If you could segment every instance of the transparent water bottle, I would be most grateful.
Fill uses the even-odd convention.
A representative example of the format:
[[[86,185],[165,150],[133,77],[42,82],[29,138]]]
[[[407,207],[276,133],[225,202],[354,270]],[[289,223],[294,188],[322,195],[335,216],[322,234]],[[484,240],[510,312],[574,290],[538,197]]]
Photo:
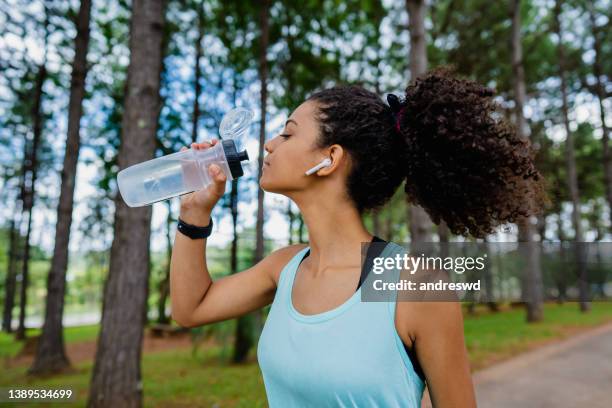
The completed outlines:
[[[120,171],[117,176],[118,187],[122,197],[128,206],[135,207],[148,205],[177,196],[202,189],[212,182],[208,172],[208,166],[213,163],[218,165],[230,181],[243,175],[241,161],[250,160],[246,150],[239,151],[242,146],[241,139],[244,138],[253,116],[252,111],[242,108],[236,108],[226,114],[220,124],[219,131],[222,140],[210,148],[199,150],[189,149],[154,159],[134,165]]]

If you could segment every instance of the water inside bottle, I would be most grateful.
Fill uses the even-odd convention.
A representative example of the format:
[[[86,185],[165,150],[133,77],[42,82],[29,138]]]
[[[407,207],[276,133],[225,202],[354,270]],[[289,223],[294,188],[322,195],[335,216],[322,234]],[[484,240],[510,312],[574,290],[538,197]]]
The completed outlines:
[[[191,151],[185,151],[158,158],[158,161],[145,162],[134,166],[117,180],[122,186],[121,190],[125,200],[130,206],[138,206],[150,204],[201,189],[210,182],[206,169],[200,169],[201,163],[196,160]]]

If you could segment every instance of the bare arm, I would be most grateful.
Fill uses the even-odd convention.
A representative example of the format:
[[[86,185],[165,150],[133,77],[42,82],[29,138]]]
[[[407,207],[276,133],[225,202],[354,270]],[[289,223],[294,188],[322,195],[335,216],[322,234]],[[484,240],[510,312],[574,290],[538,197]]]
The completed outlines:
[[[194,311],[204,298],[212,285],[212,281],[206,263],[206,239],[200,239],[192,240],[177,231],[172,251],[170,270],[170,292],[172,316],[180,325],[190,327],[195,326]],[[196,225],[207,225],[210,219],[210,215],[202,213]],[[181,214],[182,219],[187,218],[186,222],[194,223],[193,216],[189,218]]]
[[[415,350],[426,377],[431,399],[434,408],[476,408],[476,403],[464,339],[463,324],[460,302],[418,302],[414,305],[413,313],[418,313],[413,333]]]
[[[279,272],[302,246],[298,245],[289,246],[275,251],[253,266],[243,271],[212,281],[206,263],[206,240],[192,240],[177,231],[171,259],[170,291],[173,319],[183,326],[192,327],[237,317],[271,303],[275,294]]]
[[[192,239],[177,231],[172,252],[170,268],[170,293],[173,319],[182,326],[192,327],[240,316],[269,304],[273,300],[280,271],[291,258],[304,245],[296,245],[280,249],[272,253],[255,265],[243,271],[212,281],[206,262],[206,239]],[[211,211],[217,201],[224,194],[226,178],[223,173],[217,174],[209,168],[209,173],[215,182],[205,189],[181,197],[181,220],[193,225],[204,226],[209,224]],[[210,143],[191,144],[193,149],[205,149],[217,143],[215,139]]]

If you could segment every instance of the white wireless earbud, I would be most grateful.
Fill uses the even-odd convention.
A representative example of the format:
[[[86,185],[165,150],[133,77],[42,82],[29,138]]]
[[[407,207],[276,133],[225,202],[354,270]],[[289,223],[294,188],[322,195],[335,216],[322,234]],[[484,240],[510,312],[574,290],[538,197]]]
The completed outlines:
[[[323,160],[317,165],[305,172],[306,175],[310,175],[314,173],[320,169],[326,167],[330,166],[332,162],[331,159],[327,158],[326,158]]]

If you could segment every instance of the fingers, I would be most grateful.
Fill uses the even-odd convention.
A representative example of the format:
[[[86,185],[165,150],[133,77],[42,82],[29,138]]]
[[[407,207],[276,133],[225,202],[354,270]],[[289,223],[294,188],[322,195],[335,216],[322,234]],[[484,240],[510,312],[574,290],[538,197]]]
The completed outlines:
[[[213,146],[217,144],[219,140],[215,139],[210,140],[212,141],[206,141],[198,143],[191,143],[190,147],[194,149],[195,150],[199,150],[208,148]]]
[[[198,143],[191,143],[189,147],[189,148],[185,146],[180,149],[180,151],[188,150],[190,148],[196,150],[201,150],[212,147],[218,143],[218,139],[214,138],[209,141],[205,141]]]
[[[224,183],[227,179],[226,176],[222,170],[218,165],[213,163],[209,165],[209,173],[215,182],[219,183],[222,182]]]
[[[211,164],[208,168],[209,173],[213,181],[213,182],[209,188],[211,193],[217,196],[222,196],[225,190],[225,183],[227,179],[226,175],[224,173],[219,166],[215,164]]]

